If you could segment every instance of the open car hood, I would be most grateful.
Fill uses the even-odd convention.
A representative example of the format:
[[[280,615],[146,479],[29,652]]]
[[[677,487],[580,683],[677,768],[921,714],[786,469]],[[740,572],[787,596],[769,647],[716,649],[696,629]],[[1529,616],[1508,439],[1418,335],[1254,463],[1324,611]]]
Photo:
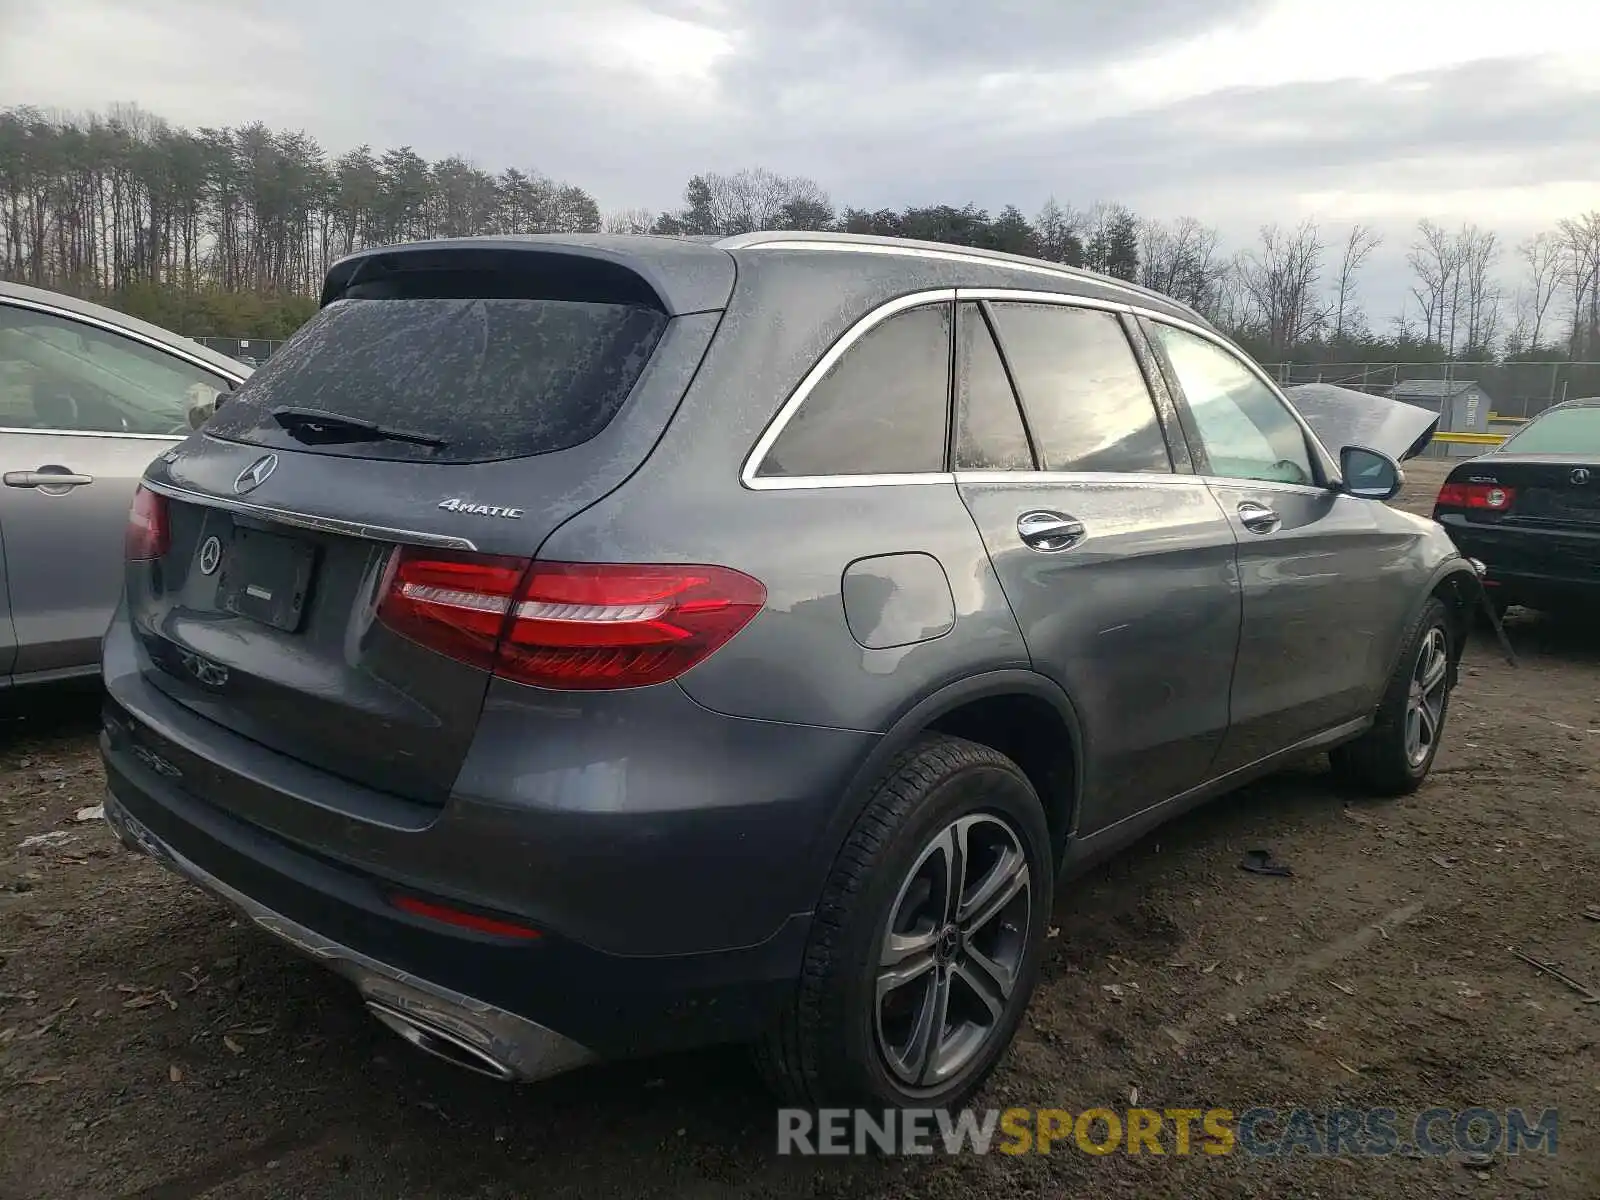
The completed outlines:
[[[1415,405],[1330,384],[1310,383],[1288,387],[1283,390],[1328,450],[1337,456],[1344,446],[1357,446],[1385,453],[1398,462],[1418,456],[1429,444],[1439,422],[1439,414]]]

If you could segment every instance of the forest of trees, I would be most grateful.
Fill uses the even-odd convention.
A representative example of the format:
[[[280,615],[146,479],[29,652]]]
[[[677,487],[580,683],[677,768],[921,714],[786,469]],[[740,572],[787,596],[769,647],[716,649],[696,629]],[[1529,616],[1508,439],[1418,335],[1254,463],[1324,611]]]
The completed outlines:
[[[1330,232],[1313,221],[1264,227],[1251,245],[1228,250],[1217,230],[1191,218],[1155,219],[1110,202],[1078,209],[1051,199],[1031,218],[1013,205],[993,214],[970,203],[872,211],[839,206],[816,181],[758,169],[693,175],[679,210],[603,212],[583,187],[511,167],[494,174],[455,156],[430,163],[409,147],[377,152],[366,145],[333,157],[305,132],[275,131],[260,123],[234,128],[179,129],[132,105],[101,115],[66,115],[25,108],[0,109],[0,276],[97,299],[192,336],[284,337],[308,317],[325,267],[356,248],[405,240],[496,232],[641,232],[724,235],[760,229],[827,229],[893,235],[1011,251],[1108,272],[1189,302],[1264,359],[1311,362],[1422,362],[1490,359],[1587,361],[1600,358],[1600,209],[1575,215],[1525,242],[1506,246],[1492,229],[1419,222],[1406,249],[1413,285],[1402,313],[1370,314],[1362,304],[1361,273],[1382,238],[1365,225]]]

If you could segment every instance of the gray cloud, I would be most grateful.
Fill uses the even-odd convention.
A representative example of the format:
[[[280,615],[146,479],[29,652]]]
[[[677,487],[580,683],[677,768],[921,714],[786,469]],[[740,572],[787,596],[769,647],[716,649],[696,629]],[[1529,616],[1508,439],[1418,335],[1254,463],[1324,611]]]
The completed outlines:
[[[1117,4],[1052,3],[1048,0],[989,0],[982,4],[955,4],[945,0],[746,0],[742,3],[719,4],[712,0],[649,0],[652,10],[690,20],[725,20],[753,37],[762,65],[788,71],[795,47],[818,48],[829,63],[865,51],[881,63],[889,59],[925,70],[968,72],[975,66],[1010,68],[1044,65],[1054,68],[1098,61],[1110,56],[1169,43],[1268,8],[1270,0],[1125,0]]]
[[[674,205],[689,173],[757,165],[814,176],[841,202],[872,207],[920,202],[1039,205],[1048,194],[1078,204],[1109,197],[1162,216],[1187,211],[1245,231],[1265,213],[1292,211],[1295,196],[1322,191],[1419,192],[1595,178],[1600,151],[1593,92],[1562,84],[1535,59],[1487,60],[1390,81],[1305,82],[1217,91],[1190,100],[1091,118],[1095,69],[1257,14],[1268,0],[1145,0],[1093,7],[1050,0],[993,0],[985,5],[875,0],[590,0],[564,5],[489,0],[449,7],[422,0],[231,0],[225,7],[199,0],[0,0],[9,37],[0,40],[0,74],[17,93],[0,99],[89,107],[132,98],[184,125],[264,122],[307,129],[331,149],[409,144],[431,158],[458,152],[489,167],[533,167],[591,188],[605,207]],[[614,34],[643,11],[726,36],[731,50],[700,79],[656,79]],[[74,38],[136,18],[149,39],[138,46],[93,44],[93,59],[77,58]],[[1053,72],[1047,80],[980,88],[986,75],[1032,68]],[[29,40],[28,28],[60,30],[53,41]]]
[[[1595,121],[1595,93],[1557,85],[1539,60],[1486,60],[1384,81],[1346,80],[1231,89],[1078,127],[1039,132],[1030,144],[995,144],[977,122],[949,134],[949,144],[973,179],[1009,177],[1014,186],[1102,196],[1179,195],[1217,189],[1227,195],[1260,188],[1268,195],[1311,190],[1433,191],[1592,178],[1600,161],[1600,128]],[[1019,170],[1019,164],[1049,164],[1045,169]]]

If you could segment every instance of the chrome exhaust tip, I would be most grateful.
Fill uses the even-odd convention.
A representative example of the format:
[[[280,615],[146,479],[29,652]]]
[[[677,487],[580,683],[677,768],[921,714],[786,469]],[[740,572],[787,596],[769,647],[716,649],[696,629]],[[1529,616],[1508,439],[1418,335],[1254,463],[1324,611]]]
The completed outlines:
[[[509,1066],[495,1059],[454,1033],[421,1021],[410,1015],[379,1001],[368,999],[365,1005],[378,1020],[414,1047],[463,1069],[503,1082],[511,1082],[517,1078],[516,1072]]]

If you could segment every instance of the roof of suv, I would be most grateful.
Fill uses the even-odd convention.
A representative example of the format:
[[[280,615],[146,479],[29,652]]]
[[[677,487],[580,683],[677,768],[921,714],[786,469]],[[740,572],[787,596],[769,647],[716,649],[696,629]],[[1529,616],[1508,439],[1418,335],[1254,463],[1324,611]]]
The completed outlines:
[[[323,291],[323,304],[340,294],[363,261],[382,256],[453,250],[550,250],[627,268],[656,292],[666,313],[680,315],[722,307],[732,286],[735,260],[745,255],[796,252],[851,253],[894,263],[906,286],[951,287],[951,266],[968,265],[974,274],[968,285],[1084,294],[1119,300],[1210,328],[1209,323],[1193,309],[1158,292],[1107,275],[1044,260],[985,249],[894,237],[806,231],[765,231],[719,238],[646,234],[555,234],[499,235],[446,239],[361,250],[331,266]]]
[[[948,263],[965,262],[991,270],[1016,273],[1018,287],[1040,287],[1041,276],[1057,281],[1049,290],[1071,291],[1070,284],[1077,283],[1093,289],[1108,290],[1124,294],[1128,301],[1205,325],[1205,321],[1195,310],[1161,293],[1109,275],[1036,258],[982,248],[889,236],[807,231],[765,231],[726,237],[713,244],[728,251],[759,250],[810,250],[847,252]]]

